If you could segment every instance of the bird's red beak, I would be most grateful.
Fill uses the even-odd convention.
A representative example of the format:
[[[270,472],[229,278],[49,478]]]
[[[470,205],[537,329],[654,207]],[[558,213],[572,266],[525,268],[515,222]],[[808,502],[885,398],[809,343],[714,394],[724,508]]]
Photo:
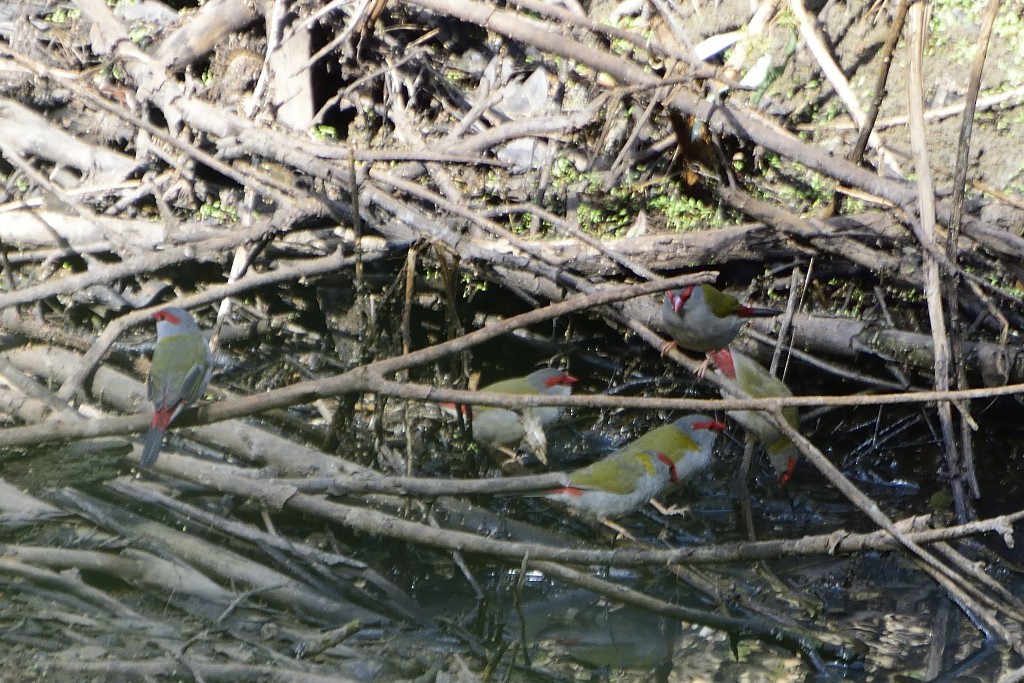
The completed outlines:
[[[673,291],[668,292],[667,295],[674,310],[677,314],[692,294],[694,287],[691,286],[677,292]]]

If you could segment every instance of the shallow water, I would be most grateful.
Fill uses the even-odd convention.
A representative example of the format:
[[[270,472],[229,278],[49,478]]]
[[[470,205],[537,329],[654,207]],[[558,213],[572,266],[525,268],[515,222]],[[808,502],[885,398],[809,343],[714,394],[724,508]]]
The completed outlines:
[[[727,633],[679,622],[611,603],[586,591],[531,573],[521,588],[521,609],[502,609],[519,576],[489,565],[472,565],[485,576],[485,601],[496,611],[493,620],[504,625],[503,637],[515,642],[525,638],[527,650],[559,671],[622,680],[709,681],[926,680],[965,661],[970,673],[958,673],[955,680],[994,680],[1021,663],[1006,649],[990,648],[957,607],[900,551],[882,551],[843,556],[792,557],[755,564],[735,563],[701,568],[723,589],[718,602],[680,583],[664,571],[615,572],[614,581],[671,602],[741,615],[752,614],[740,606],[746,597],[796,626],[864,644],[865,657],[853,664],[825,663],[823,670],[780,648],[749,639],[733,643]],[[818,444],[828,435],[826,454],[894,520],[926,512],[936,503],[934,474],[941,459],[928,423],[916,409],[881,411],[869,408],[814,416],[801,427]],[[742,454],[742,433],[734,424],[719,445],[713,469],[669,495],[664,502],[686,508],[686,515],[665,518],[649,507],[620,521],[639,538],[659,548],[744,541],[735,477]],[[873,531],[873,524],[804,461],[787,487],[780,489],[767,465],[758,462],[749,490],[757,539],[795,538],[838,530]],[[603,419],[577,413],[562,428],[550,430],[551,466],[575,467],[668,417],[616,415]],[[543,501],[513,501],[503,504],[501,513],[554,530],[571,530],[599,548],[607,545],[609,536],[593,536],[581,522],[563,519]],[[983,490],[1001,490],[978,505],[987,514],[1014,509],[1003,471],[981,470]],[[448,614],[478,604],[455,577],[442,588]],[[1005,556],[1008,550],[997,540],[993,546]]]

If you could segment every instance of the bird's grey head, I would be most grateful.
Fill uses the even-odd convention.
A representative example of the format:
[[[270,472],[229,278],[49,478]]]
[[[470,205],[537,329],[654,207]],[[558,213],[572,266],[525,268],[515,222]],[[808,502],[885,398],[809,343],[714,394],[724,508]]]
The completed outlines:
[[[153,313],[152,316],[156,321],[157,325],[157,335],[158,339],[164,336],[193,332],[199,332],[199,328],[197,324],[190,314],[183,309],[175,307],[166,307]]]

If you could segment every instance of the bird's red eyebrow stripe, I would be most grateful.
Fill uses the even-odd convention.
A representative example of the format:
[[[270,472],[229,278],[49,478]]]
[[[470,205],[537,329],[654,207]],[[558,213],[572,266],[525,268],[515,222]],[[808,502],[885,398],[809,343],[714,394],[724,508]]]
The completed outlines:
[[[724,431],[727,429],[727,425],[721,421],[713,420],[694,422],[692,426],[695,429],[707,429],[717,431]]]
[[[169,322],[175,325],[180,324],[181,320],[178,316],[176,316],[165,310],[159,310],[152,314],[152,317],[158,320],[164,320]]]
[[[576,377],[566,373],[564,374],[549,378],[545,382],[546,387],[550,388],[550,387],[563,384],[571,385],[580,380]]]

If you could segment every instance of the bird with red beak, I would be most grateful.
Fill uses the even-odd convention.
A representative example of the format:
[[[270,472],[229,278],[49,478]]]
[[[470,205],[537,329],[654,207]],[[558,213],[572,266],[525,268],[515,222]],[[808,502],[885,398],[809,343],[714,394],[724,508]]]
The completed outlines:
[[[705,354],[725,348],[738,334],[744,322],[751,317],[769,317],[778,315],[782,312],[774,309],[756,308],[742,304],[733,296],[723,292],[708,284],[702,284],[666,292],[662,310],[662,319],[666,329],[674,341],[666,344],[664,352],[676,344],[685,350]],[[697,371],[698,376],[702,376],[710,363],[706,359]]]
[[[557,422],[564,410],[556,405],[545,405],[541,407],[525,409],[522,413],[495,405],[473,405],[473,407],[463,407],[463,416],[470,416],[473,424],[473,438],[480,442],[495,449],[516,444],[525,436],[531,427],[543,428]],[[543,368],[523,377],[517,377],[486,385],[480,391],[521,395],[533,395],[566,396],[572,392],[572,385],[580,380],[562,370],[552,368]],[[456,403],[441,403],[441,411],[448,415],[456,416]]]
[[[156,321],[157,340],[147,384],[148,397],[155,407],[150,428],[146,435],[140,462],[143,467],[152,466],[156,461],[162,446],[164,433],[181,410],[201,397],[208,384],[212,369],[211,356],[209,347],[196,322],[187,311],[172,306],[154,312],[152,316]]]
[[[695,414],[686,416],[648,432],[602,459],[568,474],[566,485],[544,493],[545,497],[602,521],[622,516],[639,508],[673,484],[683,481],[707,467],[711,462],[717,434],[726,428],[725,424],[704,415]]]

